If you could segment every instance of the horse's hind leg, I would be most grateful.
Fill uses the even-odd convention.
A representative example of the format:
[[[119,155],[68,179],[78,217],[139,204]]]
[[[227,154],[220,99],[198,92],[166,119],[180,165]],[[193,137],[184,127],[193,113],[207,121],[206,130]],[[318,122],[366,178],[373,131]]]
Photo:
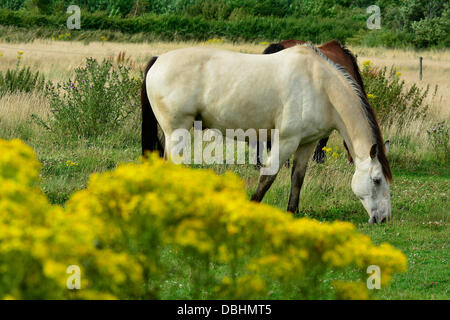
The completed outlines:
[[[184,137],[186,143],[187,143],[186,147],[188,152],[187,157],[192,154],[191,145],[191,138],[190,129],[192,128],[194,121],[194,117],[188,116],[179,118],[177,123],[164,122],[161,126],[164,134],[165,139],[164,148],[164,159],[177,163],[181,160],[176,158],[179,156],[185,156],[183,155],[184,148],[179,155],[177,152],[180,146],[179,143],[181,138]],[[177,146],[177,150],[173,149]],[[190,159],[186,160],[190,163]]]
[[[294,156],[291,178],[291,187],[289,201],[287,210],[294,213],[298,212],[299,208],[299,201],[300,193],[304,179],[309,159],[314,149],[314,143],[310,143],[310,144],[299,146]]]
[[[266,146],[262,141],[258,141],[256,145],[257,151],[256,149],[257,155],[257,165],[256,163],[257,168],[263,167],[262,166],[264,161],[263,156],[264,148],[266,148]],[[267,147],[267,151],[268,150],[271,148]]]
[[[260,202],[263,198],[265,194],[269,189],[274,181],[280,168],[280,164],[282,165],[295,151],[298,146],[299,140],[297,137],[292,137],[288,138],[280,139],[279,144],[278,154],[274,153],[275,146],[271,146],[271,151],[264,168],[261,168],[259,182],[256,190],[251,199],[253,201]],[[272,168],[275,172],[274,174],[264,175],[262,170],[267,170],[267,168]],[[274,158],[278,155],[278,159]]]

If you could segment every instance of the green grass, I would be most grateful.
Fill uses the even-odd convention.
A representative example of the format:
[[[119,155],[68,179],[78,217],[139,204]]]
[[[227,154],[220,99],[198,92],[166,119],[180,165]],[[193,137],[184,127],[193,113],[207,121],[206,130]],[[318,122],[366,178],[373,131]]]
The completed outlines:
[[[407,273],[395,276],[389,288],[382,288],[374,297],[381,299],[449,299],[450,261],[448,217],[450,210],[448,195],[450,188],[450,165],[432,160],[414,160],[408,161],[402,158],[404,147],[394,143],[391,147],[395,180],[391,187],[391,196],[393,219],[391,223],[383,225],[367,225],[368,216],[361,204],[351,191],[350,184],[353,168],[347,163],[339,137],[335,134],[331,141],[330,146],[341,154],[340,159],[327,161],[323,166],[311,162],[301,195],[300,216],[307,216],[323,221],[343,220],[352,222],[362,232],[370,236],[376,243],[387,242],[402,250],[408,256],[409,268]],[[35,149],[42,166],[42,188],[52,203],[63,205],[73,192],[85,188],[89,177],[93,173],[114,169],[119,163],[136,161],[140,154],[139,132],[137,130],[96,141],[55,141],[45,133],[29,134],[34,130],[23,125],[16,130],[0,128],[0,138],[22,138]],[[284,210],[287,206],[290,183],[290,169],[283,168],[274,184],[265,197],[264,202]],[[229,169],[243,178],[250,195],[256,187],[259,172],[251,165],[227,166],[216,165],[212,168],[220,174]],[[175,298],[185,297],[188,273],[183,277],[171,278],[162,289],[162,297]],[[174,274],[183,275],[181,259],[168,250],[165,258],[172,263]],[[218,274],[225,272],[221,266],[216,266]],[[276,289],[270,298],[276,298],[279,294]],[[65,163],[72,160],[77,165],[69,166]]]

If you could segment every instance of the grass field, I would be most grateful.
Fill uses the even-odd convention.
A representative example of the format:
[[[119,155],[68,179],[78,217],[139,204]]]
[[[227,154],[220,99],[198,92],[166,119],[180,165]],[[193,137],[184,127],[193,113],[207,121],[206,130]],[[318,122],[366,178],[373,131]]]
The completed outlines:
[[[420,86],[439,84],[437,96],[431,102],[433,107],[427,120],[411,120],[403,127],[383,127],[384,138],[391,141],[390,161],[394,172],[394,181],[391,187],[393,221],[386,225],[368,225],[365,210],[351,191],[350,184],[353,168],[346,162],[344,148],[337,133],[333,134],[329,144],[339,155],[339,159],[332,159],[320,165],[311,162],[302,192],[300,208],[301,214],[323,221],[343,220],[353,222],[359,230],[367,234],[377,243],[388,242],[400,249],[407,255],[409,262],[409,271],[396,277],[389,288],[383,288],[376,297],[382,299],[448,299],[450,284],[449,218],[450,159],[436,160],[432,146],[427,139],[426,130],[439,121],[448,120],[450,100],[450,55],[450,51],[422,52],[357,48],[352,48],[360,62],[368,58],[377,66],[396,66],[408,84],[418,83],[418,56],[424,56],[424,78]],[[131,123],[113,136],[96,140],[66,141],[55,140],[31,121],[31,114],[35,113],[45,117],[49,110],[48,100],[38,93],[7,95],[0,99],[0,138],[20,138],[34,148],[42,164],[42,188],[53,203],[63,204],[74,191],[85,188],[90,174],[115,168],[118,163],[134,161],[140,156],[140,133],[137,126]],[[92,43],[88,45],[75,42],[38,41],[33,43],[0,43],[0,71],[15,65],[18,51],[24,51],[23,64],[41,72],[49,79],[55,81],[67,80],[86,57],[104,58],[117,56],[120,51],[125,51],[131,58],[136,71],[141,69],[151,55],[159,54],[172,49],[195,45],[191,43],[154,43],[140,44]],[[282,209],[286,209],[290,184],[290,173],[287,168],[283,168],[274,184],[265,197],[264,202]],[[220,173],[230,169],[242,177],[250,194],[256,188],[258,172],[252,165],[230,167],[214,166],[215,170]],[[263,52],[264,44],[205,43],[201,45],[216,46],[237,51],[256,53]],[[180,295],[178,286],[186,281],[180,278],[174,283],[168,285],[165,294],[167,298],[176,298]],[[73,161],[76,165],[66,165],[68,160]]]

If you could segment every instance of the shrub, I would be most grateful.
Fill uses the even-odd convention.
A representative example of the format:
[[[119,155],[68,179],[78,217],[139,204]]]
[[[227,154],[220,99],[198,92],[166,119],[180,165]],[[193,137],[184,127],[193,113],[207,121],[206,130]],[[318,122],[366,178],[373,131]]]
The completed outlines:
[[[148,296],[148,292],[142,289],[143,277],[142,270],[137,258],[110,248],[100,248],[97,244],[97,240],[102,232],[108,232],[101,221],[89,212],[72,215],[64,212],[62,208],[50,205],[41,190],[37,189],[40,165],[31,149],[18,140],[6,141],[0,139],[0,270],[0,299],[99,299],[139,297]],[[68,277],[66,270],[71,264],[81,267],[81,290],[67,290],[66,284]]]
[[[387,285],[393,274],[406,270],[406,258],[401,252],[386,244],[374,245],[368,237],[357,232],[352,224],[343,222],[323,223],[308,218],[296,219],[292,216],[269,206],[248,201],[242,182],[233,174],[217,175],[211,171],[190,169],[168,163],[154,155],[142,163],[122,165],[112,172],[92,175],[88,188],[73,195],[64,208],[51,206],[37,187],[39,165],[32,150],[19,141],[0,141],[0,269],[0,298],[85,298],[161,298],[161,288],[181,271],[189,274],[182,298],[269,298],[271,290],[280,290],[280,298],[368,298],[368,293],[364,285],[367,265],[377,264],[382,270],[381,284]],[[72,291],[66,289],[67,274],[66,270],[68,265],[77,265],[81,268],[82,290]],[[331,286],[324,283],[324,276],[331,270],[338,276]],[[184,267],[174,270],[166,258],[169,253]],[[349,269],[357,272],[354,277],[349,277]]]
[[[7,93],[23,92],[42,91],[46,84],[45,77],[38,72],[40,71],[32,72],[29,67],[24,68],[20,66],[21,60],[24,52],[18,52],[17,63],[15,69],[9,69],[5,72],[0,72],[0,97]]]
[[[347,16],[340,19],[323,17],[319,19],[311,15],[298,18],[292,18],[260,17],[244,15],[239,15],[240,19],[222,20],[213,20],[200,16],[193,17],[185,15],[170,14],[164,15],[146,14],[138,17],[124,18],[117,16],[110,16],[102,12],[89,13],[84,11],[80,18],[83,31],[71,31],[75,40],[80,33],[80,37],[89,30],[105,30],[118,31],[128,34],[144,33],[148,38],[171,41],[176,40],[205,40],[215,37],[225,37],[230,40],[278,40],[291,38],[306,39],[316,43],[324,42],[335,38],[344,41],[358,30],[364,26],[364,21]],[[67,17],[63,15],[46,16],[28,12],[16,11],[18,12],[0,9],[0,20],[2,24],[27,28],[41,26],[60,30],[61,26],[65,25]]]
[[[47,121],[36,117],[39,123],[55,134],[66,137],[93,137],[108,134],[119,128],[130,115],[136,111],[141,80],[131,75],[130,67],[122,65],[114,66],[111,61],[105,60],[100,63],[96,59],[88,58],[85,65],[76,69],[74,78],[63,83],[47,86],[46,91],[49,97],[51,110]]]
[[[170,246],[180,257],[191,276],[190,291],[184,298],[267,298],[274,288],[282,288],[280,295],[284,298],[317,298],[325,296],[333,296],[332,289],[323,285],[323,278],[328,270],[342,271],[352,267],[360,271],[360,279],[366,279],[366,266],[377,263],[383,271],[383,284],[387,283],[393,273],[404,270],[406,261],[402,254],[388,245],[374,246],[368,237],[358,233],[352,224],[343,222],[323,223],[307,218],[297,219],[290,215],[269,206],[248,201],[246,192],[240,180],[230,172],[220,177],[211,171],[187,169],[167,163],[153,154],[149,160],[139,164],[122,165],[113,172],[92,175],[88,189],[76,193],[67,204],[67,210],[72,213],[95,210],[103,221],[110,221],[120,227],[109,240],[111,245],[122,250],[132,249],[158,262],[163,270],[167,268],[163,262],[163,248]],[[214,270],[220,266],[226,266],[227,273],[217,274]],[[161,282],[153,281],[155,285],[161,286]]]
[[[444,42],[448,43],[449,41],[444,39],[448,39],[449,35],[448,35],[450,28],[450,22],[448,18],[439,17],[441,18],[434,18],[432,19],[426,18],[419,21],[415,21],[410,25],[413,31],[415,36],[413,39],[413,41],[416,47],[422,48],[431,46],[435,46],[439,44]]]
[[[424,90],[413,84],[411,87],[407,88],[404,81],[400,79],[401,74],[392,66],[388,72],[386,67],[381,69],[373,67],[370,61],[368,60],[363,62],[363,67],[361,73],[367,94],[372,107],[376,110],[377,115],[380,121],[385,125],[389,125],[393,115],[399,115],[407,113],[413,118],[424,118],[429,105],[423,102],[429,93],[429,85]],[[402,125],[402,117],[396,117],[400,121],[399,125]]]

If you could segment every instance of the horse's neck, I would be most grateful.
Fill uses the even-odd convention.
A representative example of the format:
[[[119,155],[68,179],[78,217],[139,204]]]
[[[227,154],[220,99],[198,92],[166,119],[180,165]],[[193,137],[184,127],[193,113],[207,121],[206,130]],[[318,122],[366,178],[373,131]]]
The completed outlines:
[[[369,156],[370,148],[375,142],[369,122],[362,108],[360,100],[352,88],[342,78],[336,79],[334,77],[332,85],[327,88],[329,98],[334,110],[336,128],[343,137],[349,149],[350,153],[355,160],[357,158],[364,159]]]

